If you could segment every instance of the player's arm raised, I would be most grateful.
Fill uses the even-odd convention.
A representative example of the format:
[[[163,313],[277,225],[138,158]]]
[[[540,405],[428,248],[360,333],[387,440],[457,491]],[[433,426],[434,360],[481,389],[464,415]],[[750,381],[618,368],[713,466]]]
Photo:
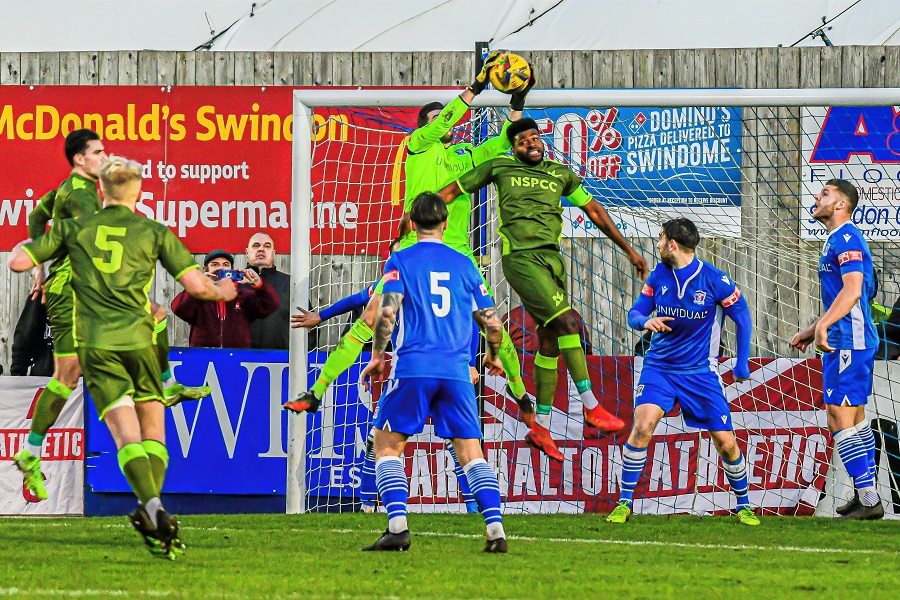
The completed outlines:
[[[442,198],[448,204],[463,194],[470,194],[486,187],[493,181],[493,170],[494,160],[505,160],[503,159],[493,159],[479,165],[462,175],[458,180],[447,185],[437,192]]]
[[[750,378],[749,363],[751,335],[752,331],[752,318],[750,312],[749,305],[737,287],[726,284],[727,288],[723,294],[724,298],[720,300],[725,315],[734,320],[737,346],[737,354],[733,371],[736,381],[745,381]]]
[[[567,195],[567,199],[574,204],[578,205],[595,226],[628,255],[629,260],[634,267],[640,279],[645,280],[648,274],[648,267],[644,259],[631,245],[615,225],[605,208],[580,185],[573,193]]]

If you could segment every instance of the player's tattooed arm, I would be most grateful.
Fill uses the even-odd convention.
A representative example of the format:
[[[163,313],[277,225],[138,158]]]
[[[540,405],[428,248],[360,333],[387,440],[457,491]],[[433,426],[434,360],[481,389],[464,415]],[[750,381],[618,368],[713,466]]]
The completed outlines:
[[[379,354],[384,352],[395,326],[397,313],[402,303],[403,295],[397,292],[388,292],[383,295],[382,300],[382,306],[375,324],[375,332],[373,343],[373,350]]]
[[[484,332],[488,349],[493,355],[497,355],[502,341],[502,335],[503,329],[495,307],[490,307],[478,310],[473,313],[475,321]]]

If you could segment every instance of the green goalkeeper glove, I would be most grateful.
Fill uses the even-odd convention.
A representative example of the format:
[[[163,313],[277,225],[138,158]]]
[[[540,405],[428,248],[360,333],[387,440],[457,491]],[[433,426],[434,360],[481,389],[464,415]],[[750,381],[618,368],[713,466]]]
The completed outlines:
[[[476,76],[474,81],[467,88],[476,95],[482,92],[489,82],[489,71],[498,61],[498,59],[503,52],[499,50],[495,50],[489,54],[485,59],[481,70]]]
[[[511,95],[510,108],[514,111],[523,111],[524,109],[526,97],[528,93],[534,86],[536,82],[534,74],[534,67],[530,64],[531,76],[526,86],[522,91],[513,93]]]

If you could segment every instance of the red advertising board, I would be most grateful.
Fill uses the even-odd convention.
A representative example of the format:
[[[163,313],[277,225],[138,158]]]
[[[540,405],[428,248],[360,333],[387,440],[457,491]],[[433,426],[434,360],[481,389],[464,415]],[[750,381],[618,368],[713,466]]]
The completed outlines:
[[[286,87],[4,86],[0,100],[0,151],[6,157],[0,183],[0,251],[9,250],[26,235],[27,215],[40,197],[66,179],[70,168],[64,157],[63,140],[68,132],[85,126],[98,131],[108,151],[142,162],[145,178],[139,211],[168,225],[195,254],[218,248],[240,253],[253,233],[266,230],[274,239],[279,252],[289,252],[292,175],[292,90]],[[397,169],[400,145],[406,133],[414,127],[415,111],[404,109],[359,110],[331,109],[317,111],[313,128],[315,144],[311,241],[315,253],[336,254],[372,253],[392,237],[401,211],[402,169]]]

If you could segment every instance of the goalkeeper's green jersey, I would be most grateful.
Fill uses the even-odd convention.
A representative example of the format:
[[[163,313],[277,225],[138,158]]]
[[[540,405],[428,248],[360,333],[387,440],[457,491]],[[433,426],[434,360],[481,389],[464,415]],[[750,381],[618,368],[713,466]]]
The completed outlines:
[[[411,135],[407,147],[407,157],[405,163],[405,197],[404,212],[410,212],[413,199],[422,192],[436,192],[471,169],[487,160],[507,153],[512,148],[505,133],[510,121],[505,123],[499,135],[488,140],[476,147],[469,143],[462,143],[445,147],[441,140],[464,115],[470,107],[458,96],[443,108],[439,116],[431,123],[415,130]],[[471,198],[458,199],[449,205],[448,225],[443,237],[445,244],[471,257],[469,233]],[[410,231],[401,241],[401,249],[413,245],[417,238],[415,231]]]
[[[152,344],[154,324],[148,294],[153,281],[157,260],[177,279],[190,269],[199,268],[192,256],[174,234],[162,224],[131,211],[127,206],[110,205],[97,212],[74,219],[55,220],[50,231],[22,247],[36,263],[68,256],[71,262],[73,276],[71,282],[75,299],[75,320],[74,335],[75,345],[108,350],[128,350],[142,348]]]
[[[60,186],[55,192],[53,201],[49,203],[49,207],[44,207],[45,196],[35,210],[44,210],[48,208],[54,223],[63,220],[94,213],[100,210],[102,205],[97,188],[97,182],[73,172]],[[47,284],[48,291],[52,293],[61,293],[62,288],[72,279],[70,262],[68,256],[63,256],[51,262]]]
[[[450,205],[493,182],[497,191],[499,233],[502,239],[504,255],[517,251],[544,248],[559,248],[562,235],[562,200],[563,195],[573,205],[581,207],[591,201],[592,197],[583,187],[580,178],[564,165],[555,161],[545,160],[534,166],[525,165],[513,156],[504,156],[490,160],[463,175],[457,182],[464,194]]]

